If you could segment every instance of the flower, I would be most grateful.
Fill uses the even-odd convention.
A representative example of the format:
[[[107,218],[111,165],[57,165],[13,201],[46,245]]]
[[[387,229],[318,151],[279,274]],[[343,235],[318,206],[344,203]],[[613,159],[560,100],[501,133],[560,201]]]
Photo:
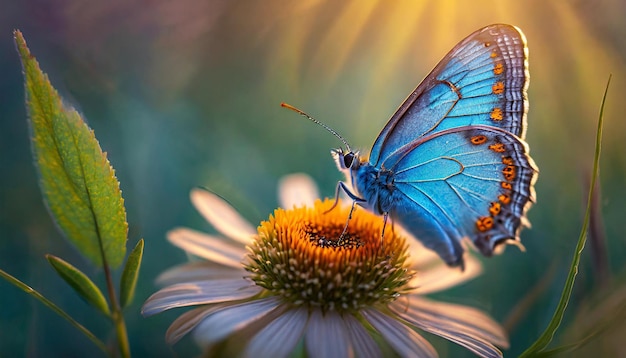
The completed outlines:
[[[437,356],[429,342],[417,333],[416,328],[440,336],[467,348],[482,357],[502,356],[496,346],[507,347],[508,341],[501,327],[484,313],[474,308],[426,299],[423,295],[466,281],[481,272],[479,262],[470,255],[464,271],[448,268],[434,254],[420,246],[416,240],[405,240],[402,230],[392,226],[387,228],[381,241],[382,219],[362,209],[355,209],[344,234],[350,206],[335,205],[332,200],[315,200],[315,184],[307,177],[300,174],[286,177],[280,186],[281,200],[286,209],[278,209],[255,229],[230,206],[216,195],[200,189],[192,190],[191,200],[202,215],[229,240],[184,228],[175,229],[167,234],[169,240],[189,253],[204,259],[171,269],[160,276],[159,282],[169,285],[152,295],[145,303],[142,312],[148,316],[176,307],[197,306],[176,319],[166,333],[166,340],[172,344],[191,331],[197,341],[210,354],[283,357],[303,348],[312,357],[338,356],[378,357],[390,349],[401,356]]]

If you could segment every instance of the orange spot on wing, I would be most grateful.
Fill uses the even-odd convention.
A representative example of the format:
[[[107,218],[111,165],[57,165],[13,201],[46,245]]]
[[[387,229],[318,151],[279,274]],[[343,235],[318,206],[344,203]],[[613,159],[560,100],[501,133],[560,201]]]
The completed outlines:
[[[507,205],[510,203],[511,199],[510,195],[508,194],[500,194],[498,197],[499,200],[502,204]]]
[[[504,69],[504,67],[502,63],[496,63],[494,67],[493,71],[495,75],[499,75],[503,73]]]
[[[516,175],[516,170],[515,166],[511,165],[507,165],[502,171],[505,178],[509,182],[514,180]]]
[[[503,157],[502,159],[502,163],[506,165],[513,165],[514,163],[513,159],[510,157]]]
[[[504,91],[505,87],[503,82],[499,81],[492,86],[492,90],[494,94],[502,94]]]
[[[472,144],[477,145],[479,145],[484,143],[487,141],[487,137],[484,135],[479,135],[475,136],[472,136],[470,140]]]
[[[512,187],[511,183],[507,182],[501,182],[501,187],[505,189],[511,190],[512,188]]]
[[[492,217],[494,217],[498,215],[500,213],[501,209],[501,204],[498,202],[492,202],[490,205],[489,211]]]
[[[498,56],[498,55],[496,51],[493,51],[490,55],[491,58],[494,58]]]
[[[490,115],[490,118],[495,121],[501,121],[503,118],[503,112],[501,108],[497,108],[497,107],[493,109]]]
[[[495,152],[501,153],[505,151],[505,147],[504,144],[500,143],[496,143],[496,144],[489,145],[489,149],[494,151]]]
[[[486,217],[481,217],[476,220],[476,226],[479,231],[484,232],[491,229],[493,226],[493,218],[484,216]]]

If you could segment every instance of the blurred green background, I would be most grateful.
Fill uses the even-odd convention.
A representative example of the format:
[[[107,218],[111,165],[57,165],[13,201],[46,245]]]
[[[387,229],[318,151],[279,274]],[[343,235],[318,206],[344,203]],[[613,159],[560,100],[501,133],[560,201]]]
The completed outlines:
[[[582,222],[600,102],[609,73],[613,75],[607,107],[600,196],[596,212],[601,218],[593,236],[599,251],[588,244],[564,325],[555,339],[562,344],[577,342],[591,331],[600,330],[578,355],[616,356],[624,343],[626,314],[624,213],[626,209],[626,103],[624,96],[626,81],[626,1],[615,0],[599,2],[534,0],[525,2],[479,1],[298,1],[150,1],[0,0],[0,267],[47,295],[100,337],[114,338],[109,324],[70,291],[42,257],[46,252],[62,257],[88,273],[103,288],[103,273],[90,267],[58,233],[42,201],[30,150],[21,68],[12,37],[13,28],[21,29],[33,54],[65,100],[83,113],[116,170],[128,211],[130,248],[142,237],[146,240],[143,266],[134,304],[125,313],[134,356],[187,356],[199,353],[189,337],[170,349],[163,341],[164,333],[180,310],[145,319],[138,313],[143,301],[156,290],[154,279],[163,270],[186,260],[184,253],[165,242],[165,232],[177,225],[212,231],[187,200],[191,187],[205,185],[229,200],[254,224],[265,218],[276,206],[276,183],[285,173],[306,172],[318,182],[322,195],[332,197],[337,180],[342,179],[328,152],[339,144],[335,138],[298,115],[279,106],[282,100],[298,107],[342,133],[353,146],[366,151],[397,106],[450,48],[471,32],[490,23],[503,22],[519,26],[527,35],[530,51],[530,108],[527,140],[541,172],[536,186],[538,201],[528,215],[534,227],[521,233],[526,253],[510,248],[502,255],[484,261],[485,273],[473,281],[436,296],[444,300],[476,306],[490,313],[509,328],[512,346],[504,355],[516,356],[535,340],[547,324],[557,303]],[[91,356],[97,349],[66,322],[5,281],[0,281],[0,356],[58,357]],[[433,337],[441,356],[471,356],[463,350]]]

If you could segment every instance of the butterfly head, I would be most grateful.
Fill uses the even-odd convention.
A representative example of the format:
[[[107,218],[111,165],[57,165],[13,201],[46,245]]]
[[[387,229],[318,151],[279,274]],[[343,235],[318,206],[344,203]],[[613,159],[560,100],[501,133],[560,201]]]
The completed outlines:
[[[357,169],[360,165],[360,161],[359,152],[354,152],[350,150],[345,151],[341,148],[331,150],[331,155],[332,155],[339,170],[343,172],[349,172]]]

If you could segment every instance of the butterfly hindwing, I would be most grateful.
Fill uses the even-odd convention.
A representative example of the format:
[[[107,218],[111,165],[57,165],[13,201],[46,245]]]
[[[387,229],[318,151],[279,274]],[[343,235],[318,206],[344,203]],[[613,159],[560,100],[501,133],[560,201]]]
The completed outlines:
[[[527,154],[527,146],[517,136],[497,128],[482,126],[465,126],[434,133],[404,148],[404,152],[394,168],[389,168],[394,174],[394,207],[391,214],[404,228],[423,241],[426,246],[438,252],[449,264],[454,265],[462,260],[462,250],[459,239],[467,236],[484,255],[490,256],[495,246],[502,241],[518,240],[518,232],[524,222],[524,214],[530,202],[534,202],[534,190],[532,186],[536,171],[534,164]]]

